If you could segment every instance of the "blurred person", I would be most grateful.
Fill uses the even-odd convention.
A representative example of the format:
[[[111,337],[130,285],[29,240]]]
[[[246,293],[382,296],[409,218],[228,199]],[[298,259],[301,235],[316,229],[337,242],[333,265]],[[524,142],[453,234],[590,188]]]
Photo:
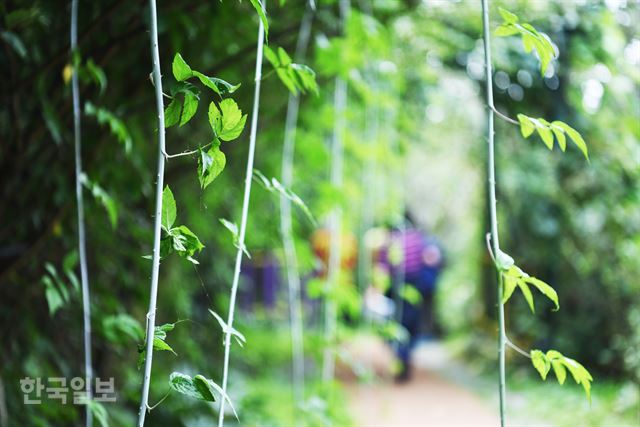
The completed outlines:
[[[409,213],[405,213],[404,227],[398,228],[391,232],[386,252],[381,252],[381,264],[388,269],[391,281],[389,293],[396,303],[396,312],[398,319],[408,334],[408,339],[396,344],[396,353],[401,367],[395,379],[399,382],[404,382],[410,379],[410,354],[416,343],[420,332],[421,321],[425,307],[431,315],[433,297],[436,287],[436,283],[443,264],[443,256],[440,246],[434,237],[429,236],[417,228]],[[407,297],[407,286],[413,287],[420,295],[420,302]]]

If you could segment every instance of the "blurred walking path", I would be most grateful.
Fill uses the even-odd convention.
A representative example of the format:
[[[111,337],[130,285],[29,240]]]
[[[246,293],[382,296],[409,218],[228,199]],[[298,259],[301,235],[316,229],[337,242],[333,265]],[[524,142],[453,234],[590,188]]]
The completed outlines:
[[[444,376],[441,372],[451,372],[455,367],[441,344],[434,342],[420,344],[413,356],[413,377],[408,383],[396,384],[388,377],[371,384],[360,384],[353,380],[349,380],[346,386],[350,409],[356,427],[403,427],[408,426],[445,427],[494,427],[499,425],[498,413],[495,408],[457,381],[451,380],[449,375]],[[392,359],[390,352],[382,343],[368,339],[349,349],[352,357],[366,364],[380,374]]]

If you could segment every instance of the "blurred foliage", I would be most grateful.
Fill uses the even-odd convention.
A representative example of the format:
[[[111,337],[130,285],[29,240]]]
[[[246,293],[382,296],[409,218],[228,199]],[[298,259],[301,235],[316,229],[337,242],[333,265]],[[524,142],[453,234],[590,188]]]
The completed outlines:
[[[462,2],[374,0],[357,3],[343,37],[337,37],[337,3],[320,1],[314,24],[312,50],[306,62],[317,74],[319,93],[302,98],[293,189],[321,224],[336,203],[346,207],[346,225],[359,235],[370,225],[396,221],[405,202],[422,224],[443,241],[448,264],[436,299],[444,331],[463,336],[474,363],[495,362],[495,279],[484,245],[485,222],[482,56],[479,3]],[[566,355],[577,355],[589,370],[638,381],[640,377],[640,281],[640,134],[638,97],[640,40],[632,24],[639,21],[638,4],[611,1],[547,2],[516,0],[496,3],[492,9],[493,27],[500,25],[498,6],[504,6],[549,35],[560,51],[541,78],[537,59],[524,51],[518,38],[494,38],[496,106],[512,118],[518,113],[566,122],[581,133],[589,146],[590,164],[576,148],[559,157],[536,141],[524,140],[516,126],[500,122],[497,130],[501,243],[526,271],[555,286],[564,315],[553,314],[549,303],[537,297],[538,315],[531,316],[524,300],[516,298],[506,313],[513,339],[523,347],[560,348]],[[0,171],[0,302],[0,380],[4,386],[11,425],[75,425],[82,416],[77,407],[49,402],[24,410],[19,378],[80,376],[82,339],[79,295],[71,291],[50,316],[46,286],[41,280],[55,267],[58,272],[72,271],[65,261],[75,253],[76,235],[68,42],[68,8],[52,1],[17,1],[0,4]],[[93,193],[87,192],[87,223],[93,312],[95,368],[99,378],[115,377],[118,402],[106,406],[113,426],[134,423],[142,376],[135,366],[147,308],[150,262],[142,256],[151,253],[155,171],[155,121],[146,1],[103,0],[81,3],[79,40],[83,121],[83,159]],[[178,357],[167,351],[156,354],[150,402],[158,402],[169,389],[169,373],[178,371],[219,380],[222,350],[220,330],[207,309],[226,314],[234,247],[220,219],[239,220],[248,137],[247,132],[225,147],[227,169],[205,190],[201,190],[194,159],[170,159],[166,179],[174,193],[181,219],[205,244],[197,266],[174,256],[163,259],[157,316],[160,324],[184,320],[166,338]],[[250,3],[182,1],[159,4],[162,74],[171,76],[171,60],[178,51],[203,73],[242,85],[234,95],[242,111],[250,111],[257,16]],[[284,425],[292,419],[295,405],[288,399],[289,353],[285,306],[261,316],[254,307],[241,306],[236,327],[248,338],[246,346],[233,350],[230,392],[245,425]],[[267,178],[278,177],[287,94],[275,75],[264,80],[256,165]],[[327,142],[333,126],[333,76],[349,79],[344,188],[340,192],[328,184],[329,156]],[[252,255],[280,251],[276,196],[256,186],[252,195],[247,246]],[[149,425],[199,425],[213,420],[214,408],[173,394],[149,414]],[[346,421],[339,390],[318,385],[311,380],[301,409],[310,426]],[[292,53],[305,2],[288,1],[283,7],[270,6],[269,43]],[[190,124],[167,129],[168,152],[179,152],[211,142],[203,107]],[[316,265],[307,241],[313,226],[297,211],[294,223],[301,266],[306,276]],[[308,346],[311,364],[323,346],[311,328]],[[311,306],[306,320],[317,323],[317,310]],[[211,101],[213,94],[201,93],[201,101]]]

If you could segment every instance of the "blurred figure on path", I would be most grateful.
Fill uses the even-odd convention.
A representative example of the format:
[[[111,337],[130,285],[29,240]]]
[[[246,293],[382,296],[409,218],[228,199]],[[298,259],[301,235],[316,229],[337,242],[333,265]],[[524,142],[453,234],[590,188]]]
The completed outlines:
[[[395,229],[391,234],[386,253],[382,253],[382,264],[388,269],[391,282],[390,295],[396,303],[396,318],[407,331],[409,336],[407,340],[397,343],[396,351],[400,366],[400,370],[397,376],[399,382],[410,380],[410,354],[417,341],[420,331],[421,320],[425,309],[430,317],[432,311],[433,295],[435,291],[437,279],[443,265],[443,255],[438,241],[417,228],[409,213],[406,213],[403,226]]]

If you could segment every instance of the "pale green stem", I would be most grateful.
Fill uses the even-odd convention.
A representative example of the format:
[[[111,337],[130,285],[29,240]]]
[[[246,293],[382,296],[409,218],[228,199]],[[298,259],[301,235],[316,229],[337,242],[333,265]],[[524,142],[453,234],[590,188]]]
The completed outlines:
[[[92,390],[93,374],[91,348],[91,312],[86,249],[83,191],[83,178],[81,148],[81,120],[79,90],[78,73],[76,63],[72,68],[72,91],[74,126],[75,169],[78,231],[78,245],[81,280],[84,336],[84,364],[87,399],[91,400],[93,396]],[[70,45],[72,57],[72,61],[77,48],[78,0],[72,0],[71,11]],[[91,427],[93,423],[93,417],[88,405],[85,407],[85,426]]]
[[[324,333],[325,343],[322,362],[322,380],[328,382],[334,380],[335,366],[335,346],[337,327],[337,308],[334,291],[340,279],[341,267],[342,209],[338,206],[331,212],[330,227],[330,247],[327,271],[327,289],[325,303],[325,329]],[[337,189],[341,189],[343,178],[343,142],[346,124],[347,83],[343,78],[337,77],[335,82],[334,105],[334,130],[331,149],[331,184]],[[339,5],[341,26],[345,23],[349,14],[350,4],[349,0],[341,0]]]
[[[291,200],[282,193],[280,199],[280,225],[283,242],[285,265],[287,276],[289,295],[290,323],[292,347],[292,360],[293,396],[294,400],[304,397],[304,363],[303,320],[298,263],[293,234],[292,225]],[[293,182],[293,162],[300,98],[296,95],[289,93],[282,158],[282,182],[285,187],[291,189]],[[298,63],[304,60],[311,32],[311,24],[313,17],[313,10],[310,4],[301,22],[296,49],[295,59]]]
[[[488,109],[487,113],[488,125],[488,180],[491,233],[491,239],[493,246],[493,252],[497,257],[500,253],[499,244],[496,193],[494,144],[494,113],[495,109],[493,99],[492,68],[489,23],[489,9],[488,0],[481,0],[483,21],[483,35],[485,59],[486,91]],[[505,427],[506,417],[505,351],[506,339],[504,308],[502,301],[503,283],[502,274],[498,270],[498,279],[499,283],[497,299],[499,323],[499,389],[501,426]]]
[[[157,171],[154,219],[154,236],[152,260],[152,269],[149,308],[146,321],[146,347],[144,373],[141,399],[138,417],[138,427],[143,427],[148,407],[149,390],[151,378],[156,309],[158,289],[160,257],[161,223],[162,215],[162,196],[164,183],[165,153],[165,134],[164,111],[159,49],[158,43],[156,0],[150,0],[150,37],[153,68],[153,79],[155,90],[157,120],[158,144]]]
[[[251,189],[257,132],[259,110],[264,39],[265,35],[262,20],[259,20],[259,25],[257,45],[257,53],[255,69],[255,78],[254,99],[251,120],[250,139],[248,157],[245,179],[245,184],[238,244],[230,299],[228,316],[224,339],[224,358],[222,388],[223,392],[223,396],[227,396],[227,387],[230,361],[231,339],[235,310],[235,306],[241,268],[242,259],[244,251],[247,222]],[[220,408],[218,422],[218,426],[222,427],[224,423],[225,397],[220,397]],[[266,8],[266,1],[263,1],[263,8]]]

